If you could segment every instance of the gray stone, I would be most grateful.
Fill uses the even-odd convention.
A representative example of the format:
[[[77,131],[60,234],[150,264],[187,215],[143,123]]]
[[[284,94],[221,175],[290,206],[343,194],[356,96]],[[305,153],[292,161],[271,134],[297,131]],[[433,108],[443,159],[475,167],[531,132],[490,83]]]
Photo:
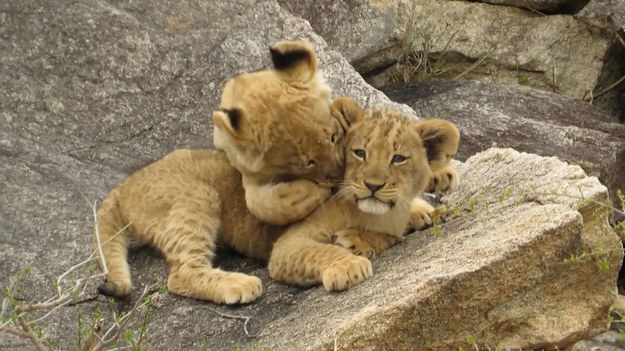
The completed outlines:
[[[625,0],[592,0],[578,15],[583,18],[609,18],[614,24],[615,28],[617,28],[625,26]]]
[[[394,105],[413,115],[412,109],[392,103],[383,94],[369,86],[341,55],[328,49],[324,40],[314,33],[306,21],[292,16],[273,1],[242,1],[225,3],[208,1],[152,1],[117,3],[94,0],[76,2],[39,0],[1,2],[0,7],[1,69],[0,78],[0,238],[0,290],[6,289],[12,276],[25,265],[34,271],[22,290],[26,299],[45,299],[53,292],[51,287],[57,276],[77,262],[88,257],[93,224],[92,207],[95,200],[101,200],[114,185],[129,173],[178,147],[211,147],[211,112],[217,107],[223,83],[236,74],[270,67],[269,45],[284,39],[307,39],[316,46],[321,67],[337,96],[351,96],[364,106],[383,104]],[[74,342],[76,309],[92,311],[97,307],[111,311],[102,297],[100,302],[60,310],[52,316],[50,330],[65,350]],[[133,267],[136,282],[163,281],[166,271],[161,259],[140,256]],[[223,323],[218,315],[203,320],[203,324]],[[203,337],[197,333],[188,342],[201,341]],[[182,304],[194,304],[184,298]],[[261,267],[253,264],[252,271]]]
[[[614,200],[617,189],[625,189],[625,174],[622,170],[625,163],[625,125],[612,122],[613,118],[585,102],[554,94],[516,86],[503,86],[478,82],[433,81],[389,86],[383,90],[391,99],[409,104],[421,117],[428,118],[438,117],[447,119],[459,126],[461,137],[458,158],[463,160],[476,153],[495,145],[547,156],[554,156],[571,163],[579,164],[590,174],[595,175],[609,188]]]
[[[606,27],[607,32],[611,33],[616,32],[616,35],[612,34],[614,38],[607,52],[603,70],[599,78],[600,83],[595,92],[595,94],[603,92],[603,95],[594,97],[594,104],[616,116],[619,116],[621,122],[625,122],[625,83],[622,82],[625,77],[625,0],[595,0],[590,2],[588,6],[577,15],[586,21],[593,23],[597,22],[605,24],[599,26]]]
[[[533,12],[512,7],[472,2],[427,0],[353,1],[295,1],[281,0],[281,4],[296,14],[309,20],[316,32],[326,39],[332,48],[344,54],[366,78],[378,88],[392,81],[460,77],[467,79],[509,84],[526,83],[537,89],[552,91],[579,98],[595,90],[609,43],[602,31],[571,16],[540,16]],[[416,56],[423,62],[419,70]],[[394,66],[399,60],[402,65]]]

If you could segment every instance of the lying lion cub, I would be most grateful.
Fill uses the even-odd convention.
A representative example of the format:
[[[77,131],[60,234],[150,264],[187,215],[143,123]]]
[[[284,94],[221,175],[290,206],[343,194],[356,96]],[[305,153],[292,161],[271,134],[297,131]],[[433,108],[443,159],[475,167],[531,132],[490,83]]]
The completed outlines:
[[[173,152],[129,176],[114,188],[104,200],[98,214],[98,229],[104,255],[109,271],[106,281],[98,288],[102,294],[120,297],[128,296],[131,290],[130,274],[126,257],[127,243],[126,233],[115,234],[124,226],[128,226],[128,230],[138,241],[151,244],[162,252],[170,266],[167,288],[172,293],[225,304],[247,303],[254,300],[262,294],[261,280],[253,276],[212,268],[211,263],[215,253],[216,246],[229,247],[249,257],[267,260],[274,242],[284,231],[285,227],[272,225],[262,222],[248,210],[242,175],[229,161],[225,153],[219,150],[181,149]],[[348,108],[342,105],[354,104],[350,99],[341,99],[334,103],[335,115]]]
[[[416,121],[391,109],[380,108],[367,111],[365,118],[360,114],[345,114],[353,119],[345,139],[346,166],[342,185],[337,195],[326,202],[302,222],[293,225],[275,242],[268,264],[270,276],[275,279],[298,285],[307,285],[322,283],[327,290],[345,290],[372,275],[371,262],[365,256],[380,252],[401,239],[407,227],[411,226],[411,209],[413,219],[429,218],[428,213],[433,209],[422,200],[410,201],[429,187],[436,188],[456,184],[455,173],[448,163],[457,150],[460,135],[452,123],[441,120],[430,120]]]
[[[264,224],[259,221],[281,225],[304,218],[330,195],[329,187],[323,183],[328,179],[340,176],[343,166],[342,141],[345,133],[340,118],[331,109],[330,90],[317,71],[316,57],[310,44],[299,41],[283,41],[270,48],[274,69],[240,75],[230,80],[225,86],[219,110],[213,113],[215,146],[225,152],[210,150],[178,150],[137,172],[118,184],[104,200],[98,212],[98,230],[109,273],[106,282],[98,288],[102,294],[124,297],[131,293],[131,279],[127,259],[127,234],[118,232],[127,225],[129,232],[141,241],[151,244],[162,250],[171,267],[168,283],[169,290],[178,294],[224,303],[242,303],[254,300],[262,291],[260,279],[210,268],[215,246],[221,241],[249,256],[267,259],[273,241],[280,234],[280,228]]]

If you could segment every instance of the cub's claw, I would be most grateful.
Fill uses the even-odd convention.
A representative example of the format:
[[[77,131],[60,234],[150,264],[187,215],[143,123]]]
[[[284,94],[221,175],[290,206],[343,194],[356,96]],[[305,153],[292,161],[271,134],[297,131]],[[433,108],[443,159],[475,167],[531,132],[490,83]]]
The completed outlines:
[[[332,242],[348,250],[354,254],[354,255],[367,257],[368,258],[372,258],[376,255],[375,248],[363,239],[358,230],[352,229],[345,229],[336,232],[332,237]]]
[[[451,165],[448,165],[439,170],[434,173],[430,179],[428,186],[425,191],[428,192],[443,192],[455,187],[458,183],[459,178],[456,172]]]
[[[367,258],[359,256],[353,256],[349,258],[332,264],[322,272],[322,282],[326,290],[331,291],[340,291],[349,289],[372,275],[372,269],[371,262]]]
[[[416,230],[424,228],[428,226],[433,224],[432,217],[434,209],[428,202],[416,196],[411,202],[411,216],[409,225],[411,229],[415,229]]]

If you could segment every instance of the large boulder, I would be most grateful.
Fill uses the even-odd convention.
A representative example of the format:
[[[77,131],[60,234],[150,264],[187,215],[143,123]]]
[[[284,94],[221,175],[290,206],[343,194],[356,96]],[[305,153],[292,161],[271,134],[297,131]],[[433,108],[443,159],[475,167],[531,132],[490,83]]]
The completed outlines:
[[[326,43],[302,20],[281,9],[275,1],[202,2],[161,0],[112,4],[97,0],[76,2],[39,0],[26,2],[13,1],[0,5],[1,66],[0,81],[0,192],[2,200],[0,207],[0,291],[9,287],[9,278],[27,266],[34,272],[22,290],[25,299],[44,299],[54,291],[51,287],[57,276],[76,263],[88,257],[93,226],[92,208],[94,201],[102,199],[113,186],[131,172],[176,148],[187,147],[212,147],[211,112],[217,107],[223,83],[235,74],[268,68],[270,64],[268,46],[282,39],[305,39],[315,44],[321,66],[336,96],[351,96],[364,106],[392,103],[383,94],[369,86],[341,55],[328,49]],[[102,302],[60,311],[51,319],[51,331],[65,350],[72,342],[77,308],[93,310]],[[167,274],[155,263],[135,265],[138,289],[153,278],[163,280]],[[404,106],[397,106],[413,116],[414,111]]]
[[[93,220],[93,204],[129,172],[177,147],[210,147],[211,141],[210,113],[216,106],[223,82],[234,74],[269,67],[268,46],[281,39],[307,39],[316,45],[321,65],[337,95],[351,96],[364,106],[392,104],[384,95],[367,85],[341,55],[329,49],[307,22],[291,15],[274,1],[152,1],[121,3],[87,0],[78,2],[36,0],[27,2],[13,1],[0,5],[1,66],[0,193],[3,200],[0,206],[0,290],[11,287],[10,277],[27,267],[31,272],[10,296],[18,302],[43,301],[55,295],[57,278],[70,267],[89,257]],[[374,261],[375,276],[347,293],[329,294],[321,288],[302,289],[271,282],[262,263],[222,253],[218,256],[218,266],[259,276],[264,282],[264,296],[254,304],[231,308],[166,294],[154,295],[149,313],[142,308],[132,315],[118,346],[128,345],[140,339],[144,347],[156,349],[217,349],[300,348],[332,349],[335,341],[344,349],[416,345],[439,349],[462,344],[470,334],[479,344],[533,346],[553,343],[562,345],[604,329],[608,308],[615,294],[614,282],[622,251],[613,233],[603,229],[605,214],[588,203],[571,202],[564,197],[519,199],[517,205],[488,198],[475,202],[431,230],[415,234]],[[460,172],[467,180],[450,197],[450,206],[476,194],[526,188],[531,183],[541,189],[581,191],[585,198],[605,199],[606,189],[579,169],[555,160],[504,150],[493,150],[469,160]],[[97,294],[94,281],[86,286],[85,294],[46,315],[47,309],[33,314],[42,336],[58,349],[76,349],[85,342],[94,321],[100,321],[103,334],[123,311],[129,311],[145,287],[165,281],[167,268],[161,256],[141,247],[131,253],[135,289],[131,301],[111,301]],[[26,340],[4,333],[0,338],[0,349],[21,350],[32,349]],[[70,287],[73,280],[91,274],[88,264],[66,277]],[[593,253],[565,265],[563,259],[584,252]],[[250,316],[249,324],[232,317]],[[475,172],[485,187],[469,177]],[[513,335],[528,335],[527,342]],[[397,104],[409,115],[415,112]]]
[[[458,154],[458,159],[463,160],[494,145],[547,156],[555,156],[563,160],[581,165],[589,174],[595,175],[609,188],[614,200],[617,189],[625,189],[625,174],[622,169],[625,162],[625,125],[612,122],[612,117],[585,102],[550,93],[517,86],[507,86],[476,82],[432,81],[393,85],[384,88],[384,92],[393,100],[409,104],[421,117],[428,118],[438,117],[448,119],[458,125],[461,131],[461,141]]]
[[[326,39],[332,48],[342,53],[376,86],[381,87],[390,81],[457,77],[501,83],[522,84],[579,98],[584,96],[595,89],[609,43],[601,29],[567,15],[541,16],[531,11],[508,6],[500,6],[476,2],[425,0],[359,1],[298,1],[278,0],[290,11],[309,20],[316,32]]]

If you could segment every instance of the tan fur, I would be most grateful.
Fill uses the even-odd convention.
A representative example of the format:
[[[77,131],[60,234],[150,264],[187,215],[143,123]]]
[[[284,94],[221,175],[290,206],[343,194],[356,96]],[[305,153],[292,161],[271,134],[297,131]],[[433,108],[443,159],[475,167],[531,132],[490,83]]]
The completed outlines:
[[[262,223],[247,208],[242,176],[229,162],[225,153],[217,150],[177,150],[158,161],[138,171],[123,181],[107,196],[98,212],[98,229],[109,271],[108,279],[100,288],[101,293],[121,297],[130,295],[132,285],[126,257],[128,234],[163,251],[170,266],[167,287],[173,293],[216,302],[232,304],[254,301],[263,291],[259,278],[212,268],[211,262],[217,245],[230,247],[247,256],[264,260],[269,259],[272,246],[286,228]],[[348,136],[348,151],[345,184],[339,194],[302,222],[293,226],[286,237],[277,244],[268,267],[273,277],[299,284],[311,284],[320,281],[330,290],[345,289],[372,274],[369,259],[357,255],[372,256],[400,240],[410,214],[409,199],[423,189],[431,173],[414,122],[391,111],[373,112],[366,120],[358,107],[350,99],[336,99],[332,113],[345,127],[354,126]],[[385,181],[389,184],[375,192],[382,201],[394,201],[395,205],[383,215],[364,214],[361,210],[380,211],[376,207],[358,206],[355,200],[370,196],[364,181],[368,183]],[[390,153],[400,153],[410,157],[404,164],[389,166]],[[352,151],[355,146],[372,153],[366,162],[356,159]],[[393,186],[393,180],[402,180]],[[119,232],[127,225],[129,230]]]
[[[419,132],[423,137],[424,146],[429,150],[428,153],[429,164],[433,174],[426,188],[425,192],[438,192],[447,190],[456,186],[459,180],[456,172],[450,164],[451,159],[457,152],[459,140],[459,133],[457,129],[454,125],[443,120],[435,119],[431,119],[427,124],[423,124],[418,127]],[[442,146],[439,148],[429,148],[430,144]]]
[[[130,273],[127,261],[128,234],[161,250],[170,266],[167,287],[172,293],[220,303],[233,304],[254,301],[262,292],[261,280],[255,277],[212,268],[211,262],[217,245],[232,248],[249,257],[267,260],[273,243],[283,231],[283,227],[263,223],[248,210],[242,175],[230,163],[225,152],[217,150],[177,150],[131,175],[115,187],[105,199],[98,212],[98,229],[109,274],[106,281],[99,289],[103,294],[121,297],[129,296],[132,287]],[[345,121],[341,111],[351,111],[356,104],[349,99],[337,99],[332,108],[335,120]],[[286,189],[293,183],[285,182],[285,186],[277,189]],[[129,230],[119,232],[127,225]]]
[[[104,294],[123,297],[131,293],[131,281],[126,256],[127,237],[129,233],[142,242],[150,244],[162,251],[170,267],[167,285],[170,291],[177,294],[222,303],[243,303],[252,301],[262,293],[260,278],[214,269],[210,266],[217,244],[230,246],[250,257],[266,259],[272,243],[280,232],[279,228],[262,223],[247,211],[240,173],[230,165],[224,153],[216,150],[177,150],[158,161],[136,172],[114,188],[104,201],[98,212],[98,228],[102,242],[106,242],[102,248],[109,271],[107,281],[99,289]],[[116,233],[128,224],[128,232]]]
[[[367,112],[366,117],[352,125],[346,136],[346,166],[343,185],[338,194],[325,203],[303,221],[293,225],[275,242],[268,266],[270,276],[275,279],[298,285],[308,285],[322,283],[327,290],[344,290],[360,282],[372,274],[370,261],[365,256],[373,256],[402,239],[403,235],[411,220],[411,200],[425,190],[433,174],[431,168],[444,168],[449,162],[447,155],[455,154],[458,143],[458,132],[451,123],[440,120],[429,120],[417,122],[391,109],[375,109]]]
[[[329,196],[328,179],[340,177],[343,164],[341,144],[344,134],[341,124],[333,115],[330,105],[330,90],[323,78],[317,71],[316,57],[310,44],[300,41],[284,41],[276,44],[271,50],[275,68],[271,70],[242,74],[228,81],[224,88],[219,109],[213,113],[215,146],[225,151],[232,164],[242,173],[248,208],[259,218],[269,223],[282,225],[304,218]]]

